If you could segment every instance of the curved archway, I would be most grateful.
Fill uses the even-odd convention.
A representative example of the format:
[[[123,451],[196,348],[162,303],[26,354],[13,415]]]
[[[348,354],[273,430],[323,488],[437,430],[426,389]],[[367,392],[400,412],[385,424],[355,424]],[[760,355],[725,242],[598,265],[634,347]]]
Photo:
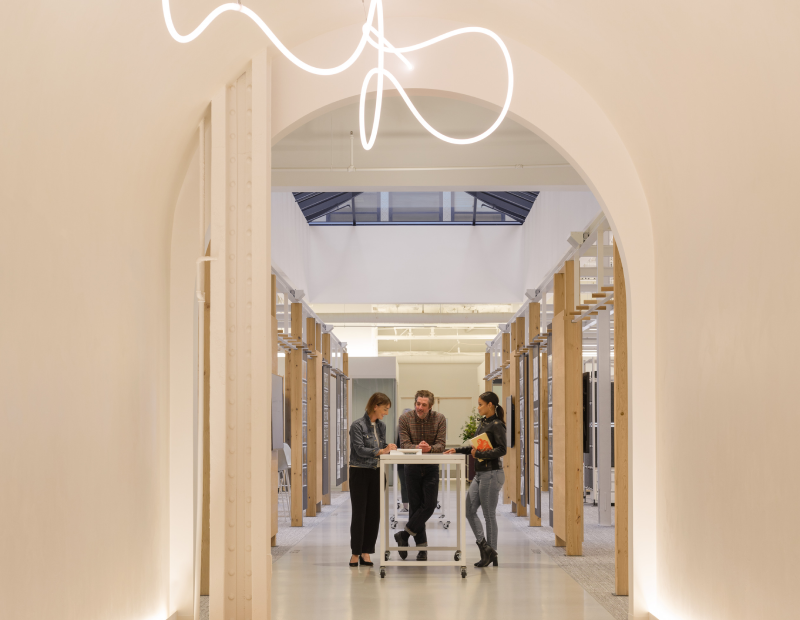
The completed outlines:
[[[645,192],[623,140],[601,108],[571,77],[538,53],[514,41],[507,41],[518,79],[509,116],[547,141],[574,167],[597,198],[618,240],[627,280],[630,375],[630,446],[631,530],[629,534],[631,566],[631,612],[636,618],[656,606],[656,498],[655,321],[655,274],[652,225]],[[492,53],[464,38],[427,50],[425,58],[401,78],[409,92],[424,92],[440,96],[464,99],[500,110],[505,89],[505,74],[491,71]],[[349,103],[359,94],[364,73],[370,69],[369,61],[362,58],[348,72],[322,82],[320,77],[306,74],[282,58],[274,58],[272,76],[272,144],[313,117]],[[293,49],[302,58],[315,59],[340,56],[360,37],[357,26],[326,33]],[[399,20],[394,23],[408,40],[420,40],[458,26],[436,19],[424,22]],[[453,57],[460,58],[463,66],[449,66]]]

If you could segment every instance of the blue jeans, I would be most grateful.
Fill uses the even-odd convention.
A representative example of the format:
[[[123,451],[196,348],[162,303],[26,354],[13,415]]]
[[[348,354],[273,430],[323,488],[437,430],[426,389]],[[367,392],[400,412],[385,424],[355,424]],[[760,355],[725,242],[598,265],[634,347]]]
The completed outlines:
[[[503,469],[477,472],[469,488],[466,499],[466,517],[478,542],[484,539],[483,525],[477,515],[478,508],[481,506],[486,523],[486,538],[489,544],[493,549],[497,550],[498,539],[498,529],[496,515],[496,509],[499,499],[499,495],[505,480]]]

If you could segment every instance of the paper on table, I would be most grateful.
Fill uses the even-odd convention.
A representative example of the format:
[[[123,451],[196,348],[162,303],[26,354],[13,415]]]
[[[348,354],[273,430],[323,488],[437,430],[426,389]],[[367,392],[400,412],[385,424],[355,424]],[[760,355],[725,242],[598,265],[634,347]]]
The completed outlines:
[[[478,451],[487,451],[492,449],[491,443],[486,433],[483,433],[469,440],[474,448]],[[477,459],[478,461],[483,462],[483,459]]]

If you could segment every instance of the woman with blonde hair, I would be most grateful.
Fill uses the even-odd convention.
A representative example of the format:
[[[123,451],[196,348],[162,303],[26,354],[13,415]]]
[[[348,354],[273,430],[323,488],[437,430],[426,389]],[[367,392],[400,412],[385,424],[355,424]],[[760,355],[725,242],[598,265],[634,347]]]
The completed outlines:
[[[375,393],[369,398],[364,416],[354,421],[349,429],[350,443],[349,482],[352,511],[350,534],[351,534],[351,552],[350,567],[371,566],[370,554],[375,552],[375,544],[378,536],[380,517],[380,487],[379,456],[397,448],[396,444],[386,444],[386,427],[382,420],[389,412],[392,402],[384,393]]]

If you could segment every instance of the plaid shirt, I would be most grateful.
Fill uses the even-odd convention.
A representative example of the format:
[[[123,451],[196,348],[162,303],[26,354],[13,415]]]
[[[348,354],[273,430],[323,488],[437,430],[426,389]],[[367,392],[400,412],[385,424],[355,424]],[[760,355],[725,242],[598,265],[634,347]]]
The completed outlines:
[[[414,410],[402,414],[399,421],[400,443],[400,448],[415,448],[423,440],[431,446],[431,453],[443,453],[446,448],[446,419],[444,415],[432,410],[428,414],[424,420],[420,419]]]

